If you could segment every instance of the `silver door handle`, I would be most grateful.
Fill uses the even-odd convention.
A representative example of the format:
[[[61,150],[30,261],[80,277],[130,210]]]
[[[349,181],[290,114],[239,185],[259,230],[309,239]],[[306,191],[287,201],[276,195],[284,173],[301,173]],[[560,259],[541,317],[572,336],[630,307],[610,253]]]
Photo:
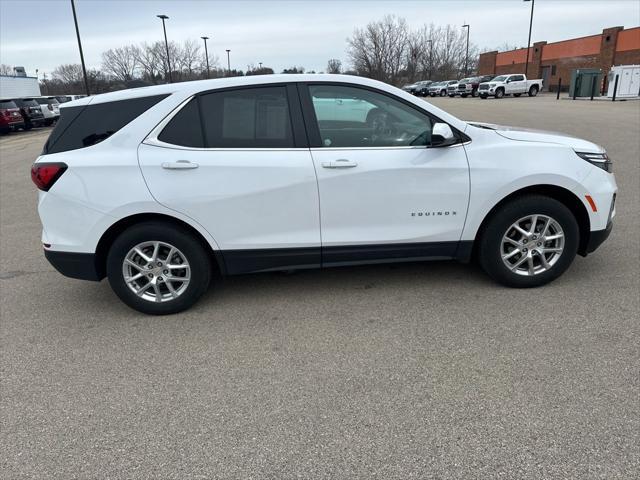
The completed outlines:
[[[187,160],[179,160],[175,162],[164,162],[161,164],[162,168],[167,169],[173,170],[182,169],[194,169],[199,167],[198,163],[194,163]]]
[[[327,162],[323,162],[322,165],[323,168],[352,168],[357,166],[357,162],[348,160],[346,159],[338,159],[338,160]]]

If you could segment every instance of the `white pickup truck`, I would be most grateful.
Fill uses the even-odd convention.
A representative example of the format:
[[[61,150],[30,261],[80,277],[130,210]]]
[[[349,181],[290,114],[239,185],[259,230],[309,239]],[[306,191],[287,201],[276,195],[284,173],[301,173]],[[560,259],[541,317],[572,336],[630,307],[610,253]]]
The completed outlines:
[[[478,88],[478,92],[481,98],[485,99],[489,96],[493,96],[498,99],[506,95],[511,95],[518,97],[526,92],[530,97],[536,96],[543,86],[543,79],[529,80],[522,74],[510,74],[508,75],[500,75],[487,82],[481,83]]]

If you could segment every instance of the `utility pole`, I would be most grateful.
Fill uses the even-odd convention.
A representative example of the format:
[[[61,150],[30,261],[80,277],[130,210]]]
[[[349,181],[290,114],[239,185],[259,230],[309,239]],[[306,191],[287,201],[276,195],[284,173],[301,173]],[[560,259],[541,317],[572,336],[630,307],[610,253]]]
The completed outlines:
[[[172,75],[169,54],[169,50],[167,36],[166,31],[165,20],[169,19],[169,17],[165,15],[158,15],[156,16],[162,20],[165,42],[166,51],[167,59],[167,64],[169,80],[169,83],[172,83]]]
[[[230,76],[231,71],[230,64],[230,49],[226,49],[228,60],[228,73]]]
[[[79,31],[76,12],[75,7],[74,0],[71,0],[71,3],[74,21],[77,38],[82,68],[86,94],[89,97],[90,93],[87,75],[82,47]]]
[[[532,30],[532,26],[533,16],[534,10],[535,0],[524,0],[525,2],[527,1],[531,1],[531,11],[530,20],[529,33],[527,47],[526,61],[525,70],[525,75],[528,76],[529,51],[530,47]]]
[[[470,24],[466,24],[461,27],[466,28],[467,28],[467,37],[466,46],[465,65],[465,77],[468,76],[468,63],[469,43]]]
[[[206,63],[207,73],[207,78],[210,78],[210,72],[208,56],[207,43],[207,39],[208,41],[209,37],[205,36],[200,37],[204,40],[205,52]]]

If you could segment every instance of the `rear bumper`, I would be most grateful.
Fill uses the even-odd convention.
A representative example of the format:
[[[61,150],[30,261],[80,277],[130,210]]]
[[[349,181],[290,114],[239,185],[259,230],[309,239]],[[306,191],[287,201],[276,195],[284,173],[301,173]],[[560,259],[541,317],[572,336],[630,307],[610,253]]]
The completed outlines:
[[[610,220],[607,226],[604,230],[591,231],[589,236],[589,240],[584,251],[585,252],[580,252],[585,256],[590,253],[594,252],[609,236],[612,230],[613,224]]]
[[[58,252],[45,249],[45,256],[51,265],[60,273],[68,277],[78,279],[95,281],[99,281],[105,276],[97,269],[96,259],[96,255],[92,253]]]

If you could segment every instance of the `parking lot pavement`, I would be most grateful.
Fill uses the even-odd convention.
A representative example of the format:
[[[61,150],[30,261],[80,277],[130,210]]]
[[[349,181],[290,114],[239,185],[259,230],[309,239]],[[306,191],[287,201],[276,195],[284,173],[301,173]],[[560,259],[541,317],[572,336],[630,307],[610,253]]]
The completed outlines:
[[[140,315],[121,304],[105,283],[89,283],[63,278],[47,264],[41,252],[35,190],[27,174],[46,137],[46,131],[0,137],[0,219],[1,395],[0,478],[280,478],[536,478],[632,478],[640,469],[639,341],[640,161],[640,102],[569,102],[543,96],[531,99],[436,99],[431,102],[465,119],[557,130],[585,137],[606,146],[614,162],[620,189],[616,225],[609,240],[589,258],[578,257],[569,271],[550,286],[531,290],[509,290],[492,283],[476,268],[451,262],[335,269],[300,273],[251,275],[229,279],[187,313],[161,318]]]

